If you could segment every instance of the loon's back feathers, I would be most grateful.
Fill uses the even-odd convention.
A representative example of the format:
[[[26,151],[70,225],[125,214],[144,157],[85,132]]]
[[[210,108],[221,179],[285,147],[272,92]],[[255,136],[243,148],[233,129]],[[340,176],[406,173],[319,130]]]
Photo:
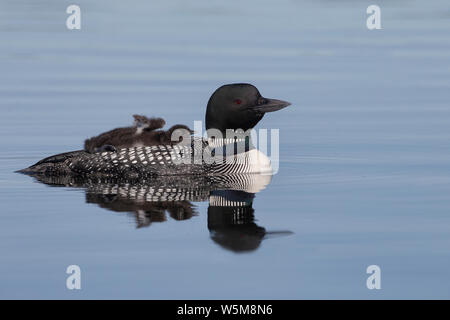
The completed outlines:
[[[140,115],[133,115],[134,119],[134,125],[130,127],[117,128],[106,132],[94,137],[85,140],[84,149],[89,152],[92,153],[106,150],[104,146],[111,146],[116,149],[129,148],[140,146],[171,145],[176,144],[182,141],[181,136],[177,141],[172,141],[172,135],[176,129],[185,130],[188,135],[192,134],[193,132],[189,127],[179,124],[173,126],[167,130],[156,130],[161,128],[165,125],[165,121],[161,118],[150,118]]]
[[[159,176],[182,175],[223,175],[239,173],[271,173],[270,160],[263,154],[255,149],[244,150],[240,153],[228,155],[222,154],[224,146],[222,143],[217,149],[205,139],[194,137],[190,144],[183,143],[172,145],[143,146],[119,149],[112,152],[102,152],[90,153],[83,150],[56,155],[45,159],[26,169],[19,171],[23,173],[51,175],[55,176],[60,175],[91,176],[102,178],[109,178],[122,177],[126,179],[139,179]],[[233,150],[237,147],[232,145],[229,150]]]
[[[32,166],[35,166],[46,163],[59,163],[63,162],[68,159],[78,156],[83,153],[84,153],[84,150],[76,150],[78,151],[73,151],[59,154],[47,157],[39,161]]]

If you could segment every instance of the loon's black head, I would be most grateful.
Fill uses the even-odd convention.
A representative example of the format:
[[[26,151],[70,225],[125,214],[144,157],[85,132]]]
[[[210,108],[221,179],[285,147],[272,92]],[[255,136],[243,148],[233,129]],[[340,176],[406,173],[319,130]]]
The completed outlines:
[[[215,91],[210,98],[207,106],[206,117],[206,129],[218,129],[225,135],[226,129],[234,129],[232,130],[242,129],[245,131],[254,127],[263,117],[266,112],[271,112],[279,110],[290,105],[290,103],[282,100],[270,99],[262,97],[257,88],[250,84],[241,83],[239,84],[230,84],[222,86]]]

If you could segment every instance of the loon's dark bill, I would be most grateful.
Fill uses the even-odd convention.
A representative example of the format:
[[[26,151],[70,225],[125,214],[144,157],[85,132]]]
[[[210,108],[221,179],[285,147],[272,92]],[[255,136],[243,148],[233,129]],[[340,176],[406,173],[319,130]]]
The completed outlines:
[[[286,101],[275,99],[273,99],[265,98],[266,102],[264,104],[258,105],[251,107],[253,110],[265,113],[277,111],[291,105],[291,103]]]

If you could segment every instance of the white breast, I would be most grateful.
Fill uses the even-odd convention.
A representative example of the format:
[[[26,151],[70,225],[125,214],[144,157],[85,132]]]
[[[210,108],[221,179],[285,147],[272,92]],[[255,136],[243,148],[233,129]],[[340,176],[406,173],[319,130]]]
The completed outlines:
[[[247,152],[236,155],[236,163],[245,164],[246,168],[245,173],[252,173],[267,174],[272,175],[272,167],[270,159],[263,153],[256,149],[253,149]]]

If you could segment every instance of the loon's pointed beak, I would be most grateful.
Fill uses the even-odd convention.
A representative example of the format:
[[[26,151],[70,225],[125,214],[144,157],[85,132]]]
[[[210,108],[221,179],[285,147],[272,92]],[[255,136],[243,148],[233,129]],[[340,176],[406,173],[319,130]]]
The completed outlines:
[[[289,102],[281,100],[265,98],[266,102],[262,104],[258,105],[252,107],[252,109],[256,111],[265,113],[268,112],[272,112],[277,111],[291,105]]]
[[[287,231],[269,231],[265,233],[264,239],[273,238],[279,237],[286,236],[293,234],[294,234],[294,232],[286,230]]]

